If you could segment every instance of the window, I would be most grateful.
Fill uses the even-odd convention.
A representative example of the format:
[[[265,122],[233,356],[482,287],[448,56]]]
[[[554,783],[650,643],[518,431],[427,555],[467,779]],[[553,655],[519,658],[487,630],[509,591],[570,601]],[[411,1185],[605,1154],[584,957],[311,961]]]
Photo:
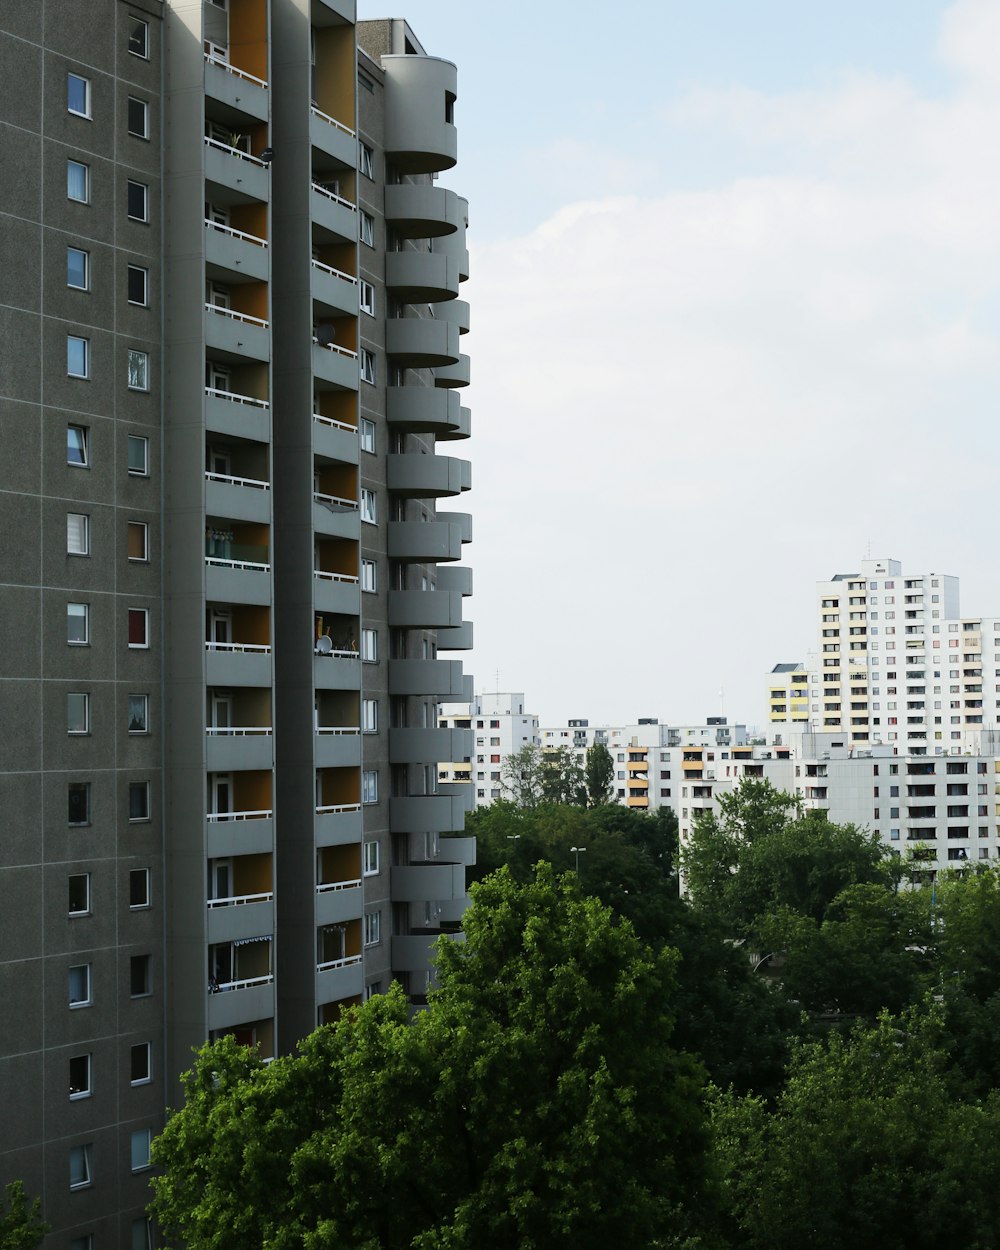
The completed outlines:
[[[147,140],[149,136],[149,102],[129,96],[127,108],[127,128],[129,134]]]
[[[380,861],[379,856],[379,845],[377,841],[368,841],[364,843],[363,854],[363,871],[365,876],[378,874]]]
[[[374,247],[374,217],[362,210],[359,211],[360,227],[360,241],[369,246]]]
[[[373,353],[362,347],[360,353],[360,371],[361,379],[370,384],[374,385],[376,381],[376,359]]]
[[[129,877],[129,906],[130,910],[144,909],[150,907],[150,872],[148,868],[130,870]]]
[[[146,1042],[134,1045],[130,1049],[130,1084],[135,1085],[147,1083],[151,1080],[151,1043]]]
[[[91,1005],[91,964],[83,964],[70,967],[68,977],[68,1001],[71,1008]]]
[[[85,379],[89,377],[89,340],[79,336],[67,335],[67,375],[72,377]]]
[[[67,246],[67,287],[85,291],[89,289],[89,252],[79,248]]]
[[[375,593],[377,589],[377,565],[376,561],[363,558],[361,562],[361,587],[362,591],[370,593]]]
[[[370,524],[377,524],[377,499],[374,491],[367,488],[362,488],[360,493],[361,497],[360,502],[360,515],[363,522]]]
[[[127,467],[129,476],[149,476],[149,441],[147,437],[141,436],[129,435],[127,439]]]
[[[364,914],[364,944],[366,947],[376,944],[380,941],[380,924],[381,912],[373,912]]]
[[[377,631],[374,629],[362,628],[361,641],[361,658],[363,662],[374,663],[377,661]]]
[[[88,467],[89,463],[88,452],[88,431],[87,427],[72,424],[67,426],[67,464],[83,467]]]
[[[127,214],[130,219],[142,222],[148,222],[148,186],[128,179],[127,186]]]
[[[148,527],[146,523],[130,521],[127,524],[127,542],[128,560],[144,562],[148,561]]]
[[[90,915],[90,873],[71,874],[68,879],[68,914],[71,916]]]
[[[139,608],[128,608],[128,648],[133,649],[149,649],[149,632],[148,628],[149,618],[148,610]]]
[[[72,73],[67,73],[67,109],[69,113],[90,119],[91,113],[90,81],[85,77]]]
[[[71,1057],[69,1061],[69,1098],[73,1100],[88,1097],[92,1094],[91,1079],[91,1063],[92,1057],[89,1053]]]
[[[127,382],[129,390],[149,391],[149,354],[140,350],[128,349],[128,363]]]
[[[360,172],[365,176],[371,179],[374,179],[374,152],[372,147],[360,140],[359,141],[359,160],[358,167]]]
[[[87,645],[89,641],[89,605],[78,603],[67,603],[67,643],[71,645]]]
[[[374,454],[376,450],[376,427],[374,422],[362,417],[360,421],[360,445],[362,451]]]
[[[128,733],[133,734],[144,734],[148,732],[148,712],[149,696],[145,694],[129,694],[128,699]]]
[[[151,1227],[150,1220],[143,1216],[132,1221],[131,1230],[131,1250],[151,1250],[152,1244],[150,1231]]]
[[[363,713],[362,722],[363,733],[376,733],[378,730],[378,702],[374,699],[365,699],[362,703],[362,709]]]
[[[360,280],[360,310],[370,315],[375,316],[375,290],[374,286],[366,281]]]
[[[67,163],[67,198],[72,201],[83,203],[89,203],[89,165],[70,159]]]
[[[67,513],[67,555],[89,555],[89,516],[84,514]]]
[[[80,1189],[91,1185],[92,1181],[91,1165],[92,1161],[92,1144],[88,1144],[72,1147],[69,1155],[70,1189]]]
[[[147,821],[150,816],[150,798],[149,783],[145,781],[129,783],[129,814],[128,818],[130,822]]]
[[[378,774],[377,770],[364,770],[362,773],[362,802],[365,804],[374,804],[378,802]]]
[[[67,732],[71,735],[84,735],[89,733],[89,694],[75,692],[67,694]]]
[[[69,1250],[94,1250],[93,1245],[93,1234],[86,1234],[75,1238],[70,1243]]]
[[[132,998],[146,996],[152,993],[151,980],[151,955],[145,954],[130,957],[130,994]]]
[[[68,783],[68,802],[67,819],[69,825],[89,825],[89,806],[90,788],[88,783]]]
[[[130,304],[146,307],[148,303],[148,269],[141,266],[127,265],[127,297]]]
[[[128,52],[144,59],[148,59],[149,39],[149,28],[147,22],[137,18],[130,18],[128,29]]]
[[[151,1129],[142,1129],[131,1132],[131,1170],[135,1172],[150,1167]]]

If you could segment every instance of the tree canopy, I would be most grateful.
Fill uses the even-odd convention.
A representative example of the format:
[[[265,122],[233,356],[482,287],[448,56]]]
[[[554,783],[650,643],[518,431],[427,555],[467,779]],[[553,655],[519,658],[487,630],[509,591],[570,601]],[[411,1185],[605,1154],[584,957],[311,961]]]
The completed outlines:
[[[36,1250],[51,1227],[40,1219],[41,1205],[39,1198],[29,1201],[23,1183],[17,1179],[6,1186],[4,1197],[0,1202],[0,1250]]]
[[[158,1139],[155,1214],[170,1238],[183,1238],[190,1250],[235,1250],[252,1244],[266,1250],[358,1250],[582,1247],[603,1250],[609,1238],[622,1247],[690,1247],[712,1207],[706,1159],[706,1123],[701,1100],[702,1070],[672,1042],[677,955],[665,948],[655,953],[596,899],[582,895],[572,873],[561,878],[545,865],[527,885],[503,870],[475,887],[464,942],[441,944],[438,989],[411,1024],[401,991],[374,998],[306,1039],[299,1054],[266,1065],[227,1038],[203,1050],[185,1081],[186,1100]]]

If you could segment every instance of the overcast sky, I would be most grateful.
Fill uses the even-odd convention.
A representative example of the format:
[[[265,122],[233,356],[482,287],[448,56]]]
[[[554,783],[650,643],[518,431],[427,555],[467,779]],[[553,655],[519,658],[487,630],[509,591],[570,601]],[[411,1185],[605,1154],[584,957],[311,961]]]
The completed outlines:
[[[732,720],[764,720],[766,675],[775,662],[801,659],[814,642],[814,583],[871,556],[901,559],[905,569],[958,574],[965,614],[1000,614],[998,456],[1000,376],[1000,0],[836,0],[675,0],[490,5],[479,0],[409,0],[395,12],[407,17],[427,50],[459,65],[459,166],[441,180],[470,198],[472,332],[463,341],[472,358],[473,440],[440,449],[473,460],[473,492],[449,506],[474,512],[474,651],[466,661],[479,690],[523,690],[544,725],[579,716],[613,724],[651,715],[676,724],[724,711]],[[377,0],[359,0],[359,18],[387,15]]]

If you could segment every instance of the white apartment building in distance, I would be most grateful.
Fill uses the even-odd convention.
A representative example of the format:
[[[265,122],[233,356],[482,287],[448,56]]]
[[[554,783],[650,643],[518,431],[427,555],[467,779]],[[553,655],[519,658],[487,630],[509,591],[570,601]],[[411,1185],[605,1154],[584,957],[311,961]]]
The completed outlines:
[[[899,560],[863,560],[857,573],[839,574],[816,585],[817,647],[804,663],[778,664],[769,675],[769,717],[772,727],[841,734],[852,747],[888,746],[901,755],[997,753],[1000,724],[1000,619],[960,615],[958,578],[938,573],[905,575]]]
[[[439,783],[468,783],[473,790],[476,799],[471,806],[480,806],[501,798],[501,771],[503,760],[528,745],[539,745],[538,716],[525,712],[525,698],[523,692],[496,692],[477,695],[473,701],[464,703],[442,703],[439,713],[439,729],[473,730],[473,754],[460,761],[439,765]]]

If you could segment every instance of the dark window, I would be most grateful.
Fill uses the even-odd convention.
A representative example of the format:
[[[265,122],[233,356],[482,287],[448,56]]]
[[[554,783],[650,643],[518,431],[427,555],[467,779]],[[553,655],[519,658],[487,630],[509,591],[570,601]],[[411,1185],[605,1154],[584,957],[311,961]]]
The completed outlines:
[[[148,222],[148,187],[144,184],[130,180],[127,183],[127,215],[131,219],[143,222]]]
[[[127,298],[130,303],[148,307],[148,269],[139,266],[129,265],[127,272]]]
[[[69,783],[68,790],[68,824],[73,825],[85,825],[89,823],[89,798],[90,786],[85,783]]]
[[[148,782],[129,783],[129,821],[149,820],[149,786]]]
[[[128,29],[128,52],[143,58],[148,58],[149,32],[148,24],[143,20],[130,17]]]
[[[151,993],[151,955],[139,955],[130,958],[130,993],[132,997],[144,996]]]
[[[145,139],[149,137],[148,112],[148,102],[129,96],[127,108],[127,127],[129,134]]]

